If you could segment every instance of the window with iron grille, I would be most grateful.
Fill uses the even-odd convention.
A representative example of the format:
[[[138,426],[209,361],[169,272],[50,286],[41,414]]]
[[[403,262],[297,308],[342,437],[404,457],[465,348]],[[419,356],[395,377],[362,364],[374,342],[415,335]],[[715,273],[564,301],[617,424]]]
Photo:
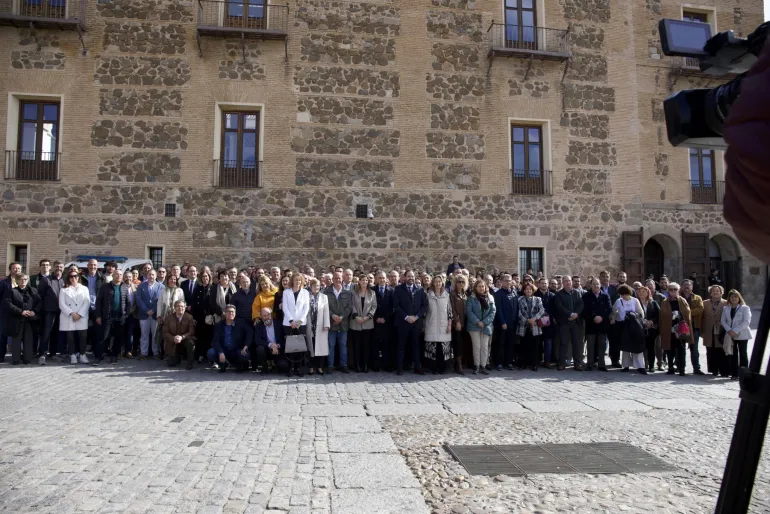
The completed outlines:
[[[544,248],[519,248],[519,273],[520,277],[524,277],[524,276],[530,268],[536,273],[540,271],[545,272],[544,267]]]
[[[537,49],[536,32],[537,19],[536,4],[536,0],[505,0],[506,48],[516,48]]]
[[[357,204],[356,207],[356,218],[368,218],[369,206],[366,204]]]
[[[32,102],[22,101],[20,105],[17,154],[12,164],[16,167],[15,178],[25,180],[56,180],[59,116],[60,106],[58,102]]]
[[[28,246],[25,244],[12,245],[13,261],[18,262],[21,266],[22,272],[28,273],[27,265],[28,263]]]
[[[148,247],[147,251],[148,253],[148,257],[151,261],[154,269],[160,268],[163,264],[163,247]]]
[[[220,186],[240,187],[259,187],[259,148],[260,112],[223,112],[220,172]]]
[[[165,209],[164,213],[165,217],[175,217],[176,215],[176,204],[168,203],[165,204]]]

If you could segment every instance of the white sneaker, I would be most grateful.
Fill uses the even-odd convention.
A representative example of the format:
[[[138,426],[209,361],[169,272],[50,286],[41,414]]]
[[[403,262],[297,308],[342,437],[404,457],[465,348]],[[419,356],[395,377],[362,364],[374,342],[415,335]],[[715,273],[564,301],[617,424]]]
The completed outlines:
[[[89,362],[85,354],[81,354],[80,357],[80,363],[83,364],[89,364]]]
[[[74,365],[77,364],[78,360],[77,356],[76,354],[72,354],[70,359],[70,363]]]
[[[45,356],[41,355],[38,360],[38,364],[42,366],[46,364],[46,360]]]

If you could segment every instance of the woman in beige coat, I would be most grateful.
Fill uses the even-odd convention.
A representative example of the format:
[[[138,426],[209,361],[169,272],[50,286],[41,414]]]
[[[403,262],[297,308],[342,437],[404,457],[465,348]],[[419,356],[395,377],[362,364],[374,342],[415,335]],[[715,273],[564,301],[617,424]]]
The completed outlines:
[[[370,346],[374,325],[373,319],[377,306],[376,293],[369,288],[369,278],[363,273],[358,280],[358,286],[352,291],[352,310],[349,330],[350,346],[349,367],[357,372],[363,372],[368,373]]]
[[[713,285],[708,289],[709,295],[709,299],[703,302],[702,326],[701,333],[707,354],[707,368],[708,372],[715,376],[729,377],[728,360],[724,352],[723,344],[725,331],[720,323],[723,310],[728,301],[722,298],[724,291],[722,287],[718,285]]]
[[[452,324],[453,316],[450,295],[445,289],[443,276],[438,275],[432,279],[430,288],[427,292],[428,302],[424,326],[425,332],[425,352],[424,356],[430,363],[434,374],[444,374],[446,363],[452,361]]]
[[[330,317],[328,300],[326,295],[320,291],[320,282],[315,278],[311,278],[308,282],[310,294],[310,304],[306,329],[306,337],[310,353],[310,366],[308,374],[313,375],[316,366],[320,375],[324,374],[323,368],[329,352],[328,338],[328,334],[330,326]]]

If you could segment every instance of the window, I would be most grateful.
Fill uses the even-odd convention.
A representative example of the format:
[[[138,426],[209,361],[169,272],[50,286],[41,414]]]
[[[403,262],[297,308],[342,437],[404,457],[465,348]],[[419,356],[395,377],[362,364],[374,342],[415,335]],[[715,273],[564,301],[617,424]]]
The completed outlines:
[[[523,194],[540,195],[546,191],[543,168],[543,135],[541,126],[519,125],[513,124],[511,128],[511,161],[513,194]]]
[[[148,259],[150,259],[152,263],[154,269],[157,269],[163,265],[163,247],[155,247],[149,246],[151,247],[147,247]]]
[[[54,180],[58,178],[57,173],[59,119],[60,109],[59,103],[27,101],[21,101],[20,106],[19,124],[16,156],[12,161],[15,166],[14,178],[25,180]]]
[[[536,0],[505,0],[506,47],[513,48],[520,48],[537,49],[536,34],[536,22],[537,18],[536,5]]]
[[[366,204],[357,204],[356,207],[356,218],[361,218],[365,219],[369,217],[369,206]]]
[[[259,187],[261,182],[260,177],[259,154],[260,112],[223,112],[220,173],[219,186],[244,187]]]
[[[9,245],[7,257],[8,257],[8,262],[17,262],[21,265],[22,273],[28,273],[29,248],[27,243],[13,243]]]
[[[526,274],[528,269],[532,269],[536,273],[540,271],[545,272],[544,267],[544,250],[541,248],[519,248],[519,274],[521,278]]]
[[[718,197],[722,195],[717,191],[718,187],[715,172],[715,154],[714,150],[706,149],[695,149],[691,148],[689,151],[689,160],[692,202],[698,204],[716,204]]]
[[[226,22],[227,26],[232,27],[250,28],[255,29],[265,28],[265,15],[267,0],[227,0],[227,18]]]
[[[708,14],[705,12],[699,12],[684,10],[681,18],[685,21],[692,21],[705,23],[709,23]]]
[[[27,16],[33,16],[62,19],[66,17],[66,0],[21,0],[19,4],[20,8],[20,15]]]
[[[164,216],[167,217],[175,217],[176,215],[176,204],[166,203],[168,204],[165,204],[164,212]]]

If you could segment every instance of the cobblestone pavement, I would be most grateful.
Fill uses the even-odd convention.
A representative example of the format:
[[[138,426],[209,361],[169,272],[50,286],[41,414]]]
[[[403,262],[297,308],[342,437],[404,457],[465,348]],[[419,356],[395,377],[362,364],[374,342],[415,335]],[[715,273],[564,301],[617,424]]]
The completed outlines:
[[[452,375],[417,377],[377,373],[289,378],[235,373],[218,374],[209,369],[173,370],[158,362],[130,360],[109,368],[50,364],[45,367],[0,365],[0,512],[236,513],[350,513],[613,512],[706,512],[713,508],[738,406],[737,383],[722,379],[611,372],[539,371],[494,372],[489,377]],[[678,472],[634,475],[535,475],[525,478],[471,477],[441,448],[441,444],[620,441],[632,443],[678,466]],[[770,467],[766,447],[754,497],[755,512],[770,512]]]

